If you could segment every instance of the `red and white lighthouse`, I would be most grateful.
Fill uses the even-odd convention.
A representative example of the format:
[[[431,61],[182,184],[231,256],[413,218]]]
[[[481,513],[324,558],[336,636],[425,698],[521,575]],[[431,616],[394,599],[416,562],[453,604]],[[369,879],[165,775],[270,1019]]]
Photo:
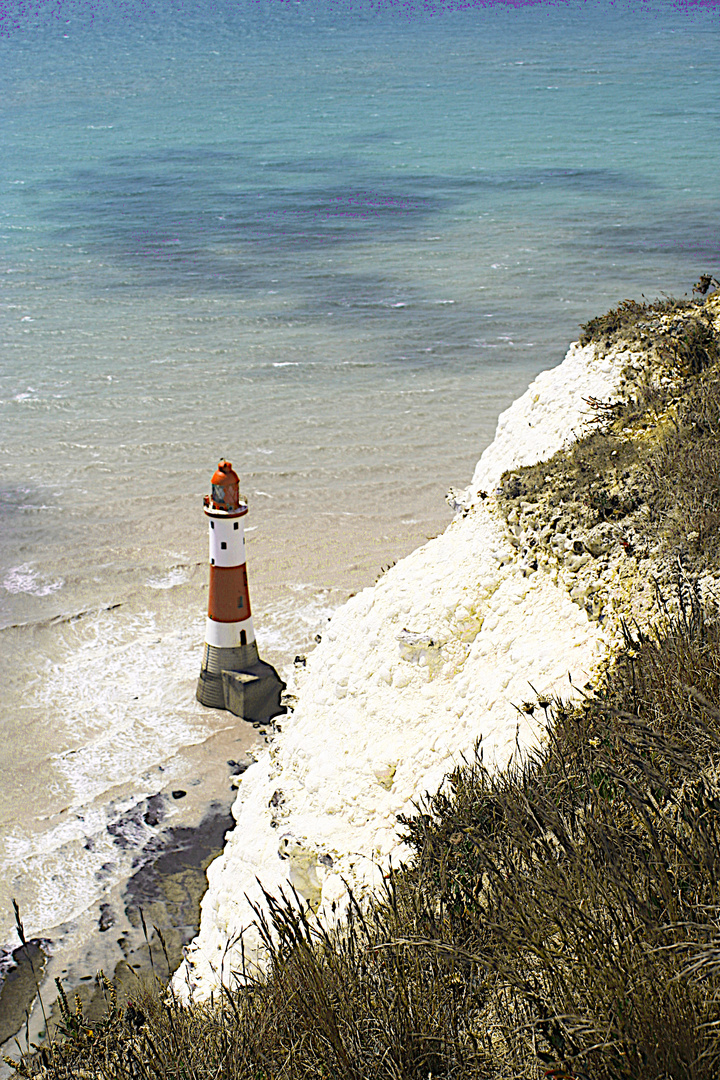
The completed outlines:
[[[239,479],[230,462],[221,460],[211,480],[211,496],[204,496],[204,511],[209,523],[209,592],[204,654],[197,690],[197,699],[206,706],[228,710],[248,720],[266,720],[285,711],[280,704],[280,695],[285,686],[273,667],[259,659],[249,599],[243,520],[249,509],[239,493]]]

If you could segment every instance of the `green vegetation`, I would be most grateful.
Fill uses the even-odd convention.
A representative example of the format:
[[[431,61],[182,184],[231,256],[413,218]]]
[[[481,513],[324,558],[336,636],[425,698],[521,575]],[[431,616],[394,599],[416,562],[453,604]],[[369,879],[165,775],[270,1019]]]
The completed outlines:
[[[695,301],[666,298],[649,303],[642,303],[629,299],[622,301],[618,307],[592,319],[581,327],[583,332],[579,342],[583,346],[593,341],[601,347],[606,349],[619,342],[632,344],[644,342],[644,332],[658,328],[656,321],[662,315],[673,315],[698,306]]]
[[[535,518],[580,538],[581,549],[592,550],[612,533],[626,554],[648,561],[648,568],[657,576],[679,556],[688,570],[696,574],[720,569],[720,546],[717,542],[720,510],[720,335],[717,328],[720,305],[714,296],[708,301],[663,301],[651,306],[626,301],[617,309],[585,325],[583,341],[595,340],[599,349],[629,341],[636,358],[629,362],[620,394],[614,401],[591,401],[595,419],[577,442],[548,461],[505,474],[502,498],[507,515],[515,508],[520,518]],[[550,533],[536,542],[552,541]],[[611,522],[613,530],[601,527]],[[670,584],[666,573],[662,584]]]
[[[575,705],[542,699],[522,706],[546,714],[549,735],[542,752],[499,776],[483,768],[481,747],[414,816],[400,822],[416,858],[387,879],[384,892],[369,904],[354,904],[349,920],[337,934],[321,931],[295,896],[266,897],[268,915],[258,915],[269,959],[267,973],[206,1005],[185,1010],[167,994],[162,980],[121,1004],[106,984],[107,1015],[92,1024],[68,1003],[54,1042],[16,1067],[21,1077],[186,1080],[311,1080],[563,1078],[581,1080],[714,1080],[720,1073],[720,617],[683,565],[717,568],[720,389],[716,333],[703,305],[689,303],[679,310],[684,323],[662,328],[678,350],[656,341],[657,370],[671,375],[639,385],[619,403],[598,403],[598,425],[578,445],[549,462],[504,479],[508,508],[528,502],[552,472],[567,493],[567,504],[587,530],[627,521],[676,568],[652,631],[626,626],[624,647],[590,694]],[[698,542],[688,548],[689,525]]]

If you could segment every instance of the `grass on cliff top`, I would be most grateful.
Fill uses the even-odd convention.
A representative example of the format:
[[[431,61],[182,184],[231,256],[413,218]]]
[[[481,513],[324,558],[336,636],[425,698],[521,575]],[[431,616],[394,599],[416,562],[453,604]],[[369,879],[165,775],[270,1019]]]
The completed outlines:
[[[599,348],[628,341],[645,359],[642,371],[629,377],[624,390],[615,400],[591,402],[595,417],[579,440],[547,461],[504,474],[502,486],[505,503],[542,502],[547,473],[552,477],[552,499],[556,509],[548,517],[566,516],[569,526],[586,531],[610,521],[626,550],[653,549],[653,556],[680,556],[689,570],[696,573],[720,568],[720,336],[711,316],[717,311],[703,301],[667,301],[643,306],[627,301],[616,310],[586,324],[583,341],[595,341]]]
[[[658,318],[665,315],[674,315],[701,306],[703,301],[668,298],[642,303],[629,299],[624,300],[615,308],[602,315],[595,317],[581,326],[580,344],[584,346],[593,341],[601,347],[608,348],[619,342],[642,342],[646,330],[652,330],[657,324]]]
[[[186,1080],[269,1080],[332,1077],[343,1080],[567,1077],[577,1080],[715,1080],[720,1071],[720,626],[715,612],[703,611],[691,582],[678,580],[679,612],[650,637],[627,631],[626,647],[594,695],[577,707],[542,700],[534,707],[547,713],[551,736],[536,758],[497,777],[484,770],[481,751],[451,776],[445,788],[402,825],[416,854],[413,865],[390,876],[383,896],[354,911],[342,934],[321,933],[293,896],[270,898],[264,925],[270,964],[267,976],[205,1005],[186,1010],[166,995],[163,982],[119,1005],[109,989],[107,1016],[91,1024],[68,1004],[64,1026],[50,1046],[16,1066],[21,1077]]]

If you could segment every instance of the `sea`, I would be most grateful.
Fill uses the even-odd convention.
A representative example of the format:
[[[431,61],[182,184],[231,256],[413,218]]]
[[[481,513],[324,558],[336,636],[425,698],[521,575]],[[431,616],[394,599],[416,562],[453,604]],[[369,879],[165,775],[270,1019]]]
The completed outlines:
[[[107,907],[160,828],[198,821],[233,760],[263,734],[195,701],[207,597],[207,538],[201,499],[222,456],[233,462],[246,498],[250,593],[261,654],[291,681],[295,656],[308,654],[336,607],[450,522],[446,490],[465,487],[502,411],[540,370],[559,363],[583,322],[624,300],[688,295],[702,272],[720,275],[720,36],[717,3],[623,0],[2,0],[0,27],[0,975],[18,941],[12,899],[17,900],[26,932],[57,954],[122,917]]]

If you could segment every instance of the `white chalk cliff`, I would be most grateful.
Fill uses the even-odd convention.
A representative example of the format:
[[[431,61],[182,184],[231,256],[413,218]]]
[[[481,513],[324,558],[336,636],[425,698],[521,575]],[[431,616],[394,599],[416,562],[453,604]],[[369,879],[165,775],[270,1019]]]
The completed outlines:
[[[537,377],[525,393],[500,418],[494,442],[482,454],[469,489],[457,503],[460,512],[444,533],[390,569],[376,584],[349,600],[333,617],[325,635],[300,674],[295,712],[282,719],[282,731],[242,778],[234,811],[239,826],[229,835],[224,853],[210,866],[200,930],[173,982],[183,999],[204,1000],[240,966],[240,934],[244,934],[245,959],[254,959],[257,942],[251,904],[262,897],[257,878],[270,893],[290,882],[323,919],[332,920],[342,914],[346,880],[359,892],[375,886],[390,860],[396,865],[407,853],[398,840],[396,814],[409,813],[426,792],[434,792],[457,761],[481,738],[485,764],[499,766],[543,738],[542,711],[523,712],[523,703],[560,691],[565,695],[586,683],[610,644],[608,627],[589,617],[581,601],[571,599],[566,581],[524,556],[512,527],[498,510],[494,493],[505,470],[546,459],[578,437],[592,409],[587,400],[613,398],[632,356],[616,349],[601,357],[593,345],[571,347],[562,365]]]

